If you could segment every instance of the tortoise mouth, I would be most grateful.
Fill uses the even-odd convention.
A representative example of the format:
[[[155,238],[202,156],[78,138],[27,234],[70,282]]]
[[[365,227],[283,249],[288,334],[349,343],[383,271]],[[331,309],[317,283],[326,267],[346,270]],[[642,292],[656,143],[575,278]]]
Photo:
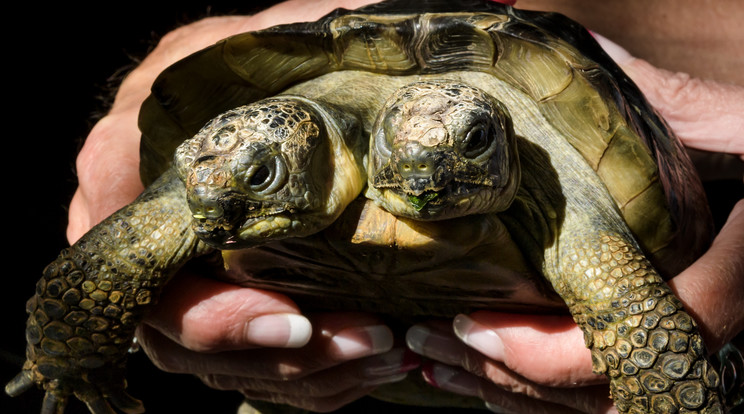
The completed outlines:
[[[419,194],[407,193],[407,200],[416,211],[419,212],[425,208],[430,209],[437,209],[443,207],[447,202],[447,191],[439,190],[440,191],[428,190]]]
[[[389,196],[381,196],[384,201],[384,208],[394,214],[406,217],[425,220],[439,220],[480,213],[491,210],[491,204],[500,196],[501,188],[459,181],[450,183],[443,187],[417,192],[403,186],[391,186],[380,190],[389,192]]]
[[[243,227],[253,222],[262,220],[272,216],[283,214],[290,214],[294,213],[296,209],[283,205],[270,205],[258,204],[258,206],[251,204],[246,210],[244,224],[240,227]]]
[[[260,244],[271,241],[273,239],[277,238],[277,233],[283,234],[292,227],[292,213],[288,210],[278,210],[267,213],[246,219],[238,230],[238,236],[241,241],[251,243]]]
[[[198,237],[209,245],[221,249],[235,249],[256,246],[269,242],[277,238],[277,234],[285,234],[292,226],[292,218],[297,209],[287,205],[260,202],[256,203],[251,202],[245,204],[240,215],[231,218],[223,217],[213,219],[205,218],[194,218],[194,230]]]

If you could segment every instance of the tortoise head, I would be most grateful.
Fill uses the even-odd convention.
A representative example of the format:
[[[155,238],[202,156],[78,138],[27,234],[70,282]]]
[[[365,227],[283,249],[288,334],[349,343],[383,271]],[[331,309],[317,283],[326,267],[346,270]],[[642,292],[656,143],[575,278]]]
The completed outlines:
[[[187,189],[187,200],[193,216],[193,228],[197,235],[208,244],[221,249],[250,247],[286,237],[304,236],[321,230],[337,218],[349,202],[357,196],[365,184],[366,176],[361,164],[361,156],[345,144],[361,140],[350,136],[360,134],[357,121],[338,111],[301,97],[287,96],[266,99],[225,112],[212,120],[195,136],[181,145],[176,152],[175,165]]]
[[[501,211],[509,206],[515,195],[520,176],[515,137],[510,117],[504,105],[484,91],[458,82],[443,80],[414,82],[396,91],[386,103],[375,124],[370,144],[368,189],[367,196],[395,215],[423,220],[440,220],[468,215]]]

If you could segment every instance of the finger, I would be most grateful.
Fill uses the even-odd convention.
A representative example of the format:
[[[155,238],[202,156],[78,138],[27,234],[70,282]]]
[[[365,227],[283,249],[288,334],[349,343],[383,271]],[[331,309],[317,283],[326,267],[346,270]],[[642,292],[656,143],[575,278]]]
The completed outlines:
[[[722,229],[707,252],[690,267],[668,282],[699,324],[709,352],[715,352],[739,333],[744,331],[744,294],[744,254],[744,200],[740,200],[734,207]]]
[[[654,67],[644,60],[635,58],[618,45],[599,35],[595,34],[596,39],[607,53],[613,58],[641,89],[653,107],[659,111],[686,146],[703,150],[735,154],[744,159],[744,142],[741,138],[741,132],[744,128],[744,87],[694,78],[684,73],[676,73]]]
[[[537,383],[553,386],[569,386],[606,383],[605,377],[592,373],[591,352],[586,347],[581,330],[569,316],[559,316],[512,314],[481,311],[468,316],[459,314],[453,321],[454,333],[466,344],[494,360],[501,361],[511,370]]]
[[[423,366],[422,370],[425,380],[430,384],[438,388],[461,395],[476,397],[482,399],[489,410],[500,413],[581,413],[618,413],[607,397],[607,386],[598,386],[559,390],[565,397],[565,401],[570,402],[570,406],[531,397],[524,394],[521,390],[505,388],[501,385],[470,373],[462,369],[439,363],[428,363]],[[581,408],[576,408],[581,405],[575,402],[581,400],[593,399],[597,402]]]
[[[185,273],[175,277],[164,291],[159,303],[145,319],[145,323],[153,327],[172,340],[190,350],[204,352],[213,352],[236,349],[243,349],[256,346],[297,347],[306,344],[312,333],[312,326],[290,299],[280,294],[256,289],[245,288]]]
[[[330,397],[347,390],[354,388],[368,388],[387,383],[400,381],[405,377],[405,373],[419,366],[419,360],[417,356],[405,348],[397,348],[383,354],[352,361],[291,381],[278,381],[261,379],[245,376],[209,375],[200,376],[205,383],[213,388],[225,390],[239,390],[246,392],[293,395],[317,398]]]
[[[594,393],[587,393],[582,385],[598,383],[599,376],[592,374],[593,381],[567,383],[563,377],[548,377],[540,371],[542,367],[528,373],[537,375],[545,383],[538,383],[511,370],[502,361],[494,360],[475,349],[464,346],[452,333],[436,329],[431,325],[425,326],[417,325],[408,330],[407,342],[413,351],[451,366],[456,365],[502,390],[521,395],[520,401],[534,400],[561,405],[586,412],[597,412],[611,405],[607,398],[607,385],[601,385],[602,393],[600,398]],[[467,376],[452,377],[457,370],[441,368],[430,372],[431,378],[424,377],[432,384],[461,394],[479,396],[489,401],[488,394],[481,383]],[[528,360],[538,355],[519,355],[519,360]],[[560,359],[549,363],[543,367],[549,369],[549,365],[560,363]],[[485,345],[483,338],[478,338],[479,346]],[[459,393],[457,387],[461,388]]]
[[[156,366],[169,372],[239,376],[245,376],[247,372],[252,378],[279,381],[296,380],[316,372],[336,366],[345,361],[383,353],[392,349],[393,341],[392,332],[373,317],[362,314],[344,314],[339,313],[314,316],[314,333],[309,343],[301,348],[292,349],[270,348],[260,348],[209,353],[197,352],[183,347],[151,327],[144,325],[138,329],[138,338],[144,350]]]

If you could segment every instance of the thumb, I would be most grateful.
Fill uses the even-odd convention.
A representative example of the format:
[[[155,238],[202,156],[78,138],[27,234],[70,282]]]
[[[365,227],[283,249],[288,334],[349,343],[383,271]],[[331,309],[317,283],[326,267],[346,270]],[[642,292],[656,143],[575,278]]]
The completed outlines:
[[[668,282],[671,287],[700,324],[706,343],[711,351],[715,351],[744,329],[744,294],[744,257],[741,253],[744,249],[744,200],[740,200],[734,207],[722,229],[715,239],[710,249],[690,267]]]
[[[174,278],[163,293],[157,306],[153,308],[146,318],[145,323],[177,343],[190,350],[201,352],[215,352],[264,346],[294,348],[306,345],[312,334],[312,326],[290,299],[281,294],[229,284],[216,280],[185,273]]]
[[[653,107],[657,109],[686,146],[703,150],[734,154],[744,159],[744,140],[741,135],[744,125],[744,87],[691,77],[687,74],[657,68],[644,60],[633,57],[624,48],[593,32],[594,37],[602,47],[641,89]]]

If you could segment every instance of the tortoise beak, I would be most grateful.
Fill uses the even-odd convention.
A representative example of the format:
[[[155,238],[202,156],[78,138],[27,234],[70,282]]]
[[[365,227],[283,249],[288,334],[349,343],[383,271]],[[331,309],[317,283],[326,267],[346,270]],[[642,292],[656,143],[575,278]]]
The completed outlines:
[[[203,185],[199,185],[188,191],[187,196],[188,205],[191,210],[194,221],[193,228],[198,237],[207,243],[214,246],[221,246],[233,237],[232,232],[239,226],[245,210],[244,204],[238,194],[223,188],[211,188]]]

